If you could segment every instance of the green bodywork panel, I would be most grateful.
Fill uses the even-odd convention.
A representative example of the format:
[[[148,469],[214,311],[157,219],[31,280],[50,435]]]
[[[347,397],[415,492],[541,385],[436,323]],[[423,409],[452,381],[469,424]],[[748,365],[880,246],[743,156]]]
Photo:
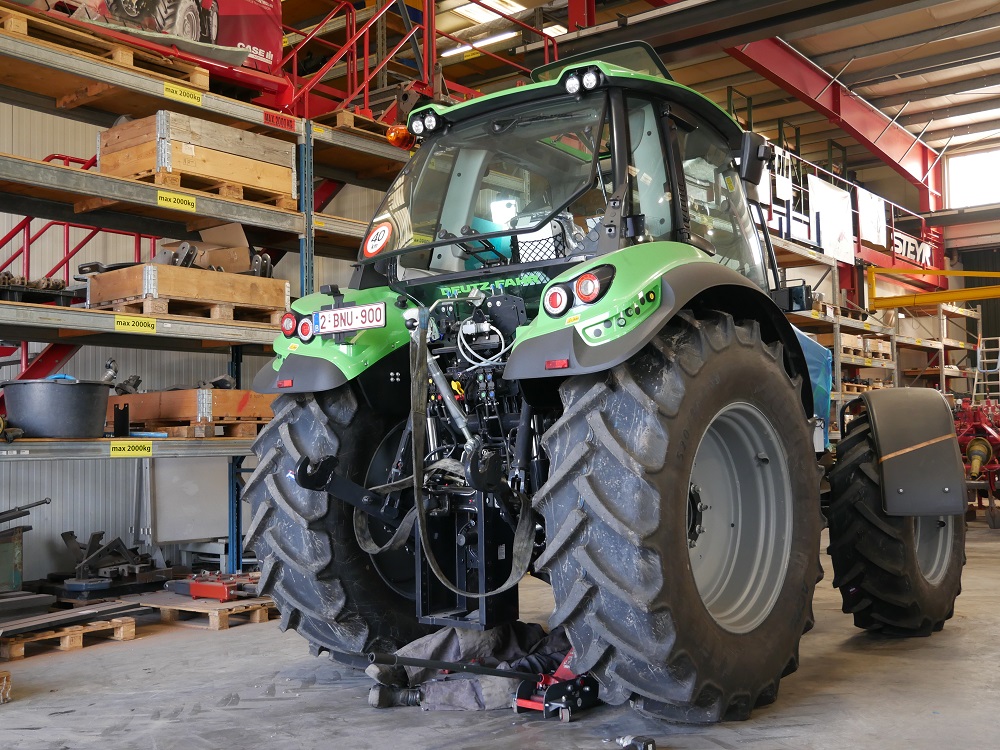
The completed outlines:
[[[608,292],[594,304],[572,307],[560,317],[553,317],[541,309],[533,321],[519,328],[511,356],[515,356],[518,346],[529,340],[572,326],[576,329],[583,341],[589,345],[598,346],[626,337],[660,305],[661,277],[675,267],[690,263],[715,263],[701,251],[684,243],[664,241],[635,245],[597,257],[575,266],[554,279],[547,285],[543,295],[554,285],[569,282],[587,271],[600,266],[610,265],[615,268],[615,275]]]
[[[295,337],[280,336],[274,341],[275,358],[271,365],[276,372],[288,354],[320,358],[331,362],[339,368],[349,380],[355,378],[379,360],[409,342],[410,335],[405,326],[402,310],[394,305],[397,295],[386,286],[361,290],[346,289],[342,291],[345,303],[367,304],[382,301],[386,303],[386,327],[362,330],[352,336],[343,344],[336,344],[331,337],[316,336],[306,344]],[[300,298],[292,304],[292,309],[299,314],[309,314],[334,303],[333,296],[317,293]]]

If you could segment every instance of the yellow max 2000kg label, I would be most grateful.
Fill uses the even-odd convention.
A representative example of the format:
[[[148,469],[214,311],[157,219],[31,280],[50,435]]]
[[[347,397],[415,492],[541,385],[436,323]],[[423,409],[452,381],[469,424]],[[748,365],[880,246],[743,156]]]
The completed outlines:
[[[196,198],[192,196],[170,192],[169,191],[157,190],[157,204],[161,207],[190,212],[196,212]]]
[[[164,82],[164,97],[173,100],[196,106],[202,106],[202,93],[198,91],[170,83]]]
[[[119,440],[110,442],[110,457],[128,458],[149,457],[153,456],[153,446],[152,441],[133,441]]]
[[[156,334],[156,319],[137,316],[115,315],[115,332],[133,333]]]

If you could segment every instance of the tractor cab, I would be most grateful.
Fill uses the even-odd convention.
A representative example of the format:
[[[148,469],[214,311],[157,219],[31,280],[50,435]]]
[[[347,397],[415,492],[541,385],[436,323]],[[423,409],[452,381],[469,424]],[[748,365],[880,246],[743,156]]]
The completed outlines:
[[[646,44],[633,43],[612,48],[598,60],[574,58],[537,70],[533,84],[449,108],[432,105],[412,112],[407,127],[423,144],[392,185],[370,225],[360,253],[361,264],[375,268],[379,283],[403,283],[426,303],[459,279],[495,280],[506,288],[518,278],[537,279],[540,269],[550,278],[569,265],[632,245],[667,241],[688,243],[766,289],[765,252],[751,217],[739,166],[734,161],[744,138],[741,129],[723,110],[675,82]],[[670,252],[660,246],[650,252]]]

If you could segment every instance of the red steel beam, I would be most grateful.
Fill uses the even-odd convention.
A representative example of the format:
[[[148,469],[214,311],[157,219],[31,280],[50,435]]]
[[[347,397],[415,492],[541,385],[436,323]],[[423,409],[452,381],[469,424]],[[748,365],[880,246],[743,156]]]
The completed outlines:
[[[728,49],[727,53],[827,117],[918,188],[921,195],[921,211],[929,211],[941,208],[941,166],[936,152],[903,127],[891,121],[889,117],[860,97],[853,94],[824,70],[780,39],[771,38]]]
[[[596,4],[595,0],[569,0],[568,5],[568,28],[570,32],[583,28],[592,26],[596,24]]]

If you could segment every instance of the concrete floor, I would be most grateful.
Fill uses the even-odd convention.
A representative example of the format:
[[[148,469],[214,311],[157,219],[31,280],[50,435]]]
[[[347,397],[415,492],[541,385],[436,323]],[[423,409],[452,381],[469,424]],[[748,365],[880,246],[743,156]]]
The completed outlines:
[[[861,634],[839,610],[839,595],[830,586],[830,559],[823,560],[828,577],[816,590],[817,627],[802,640],[800,671],[784,680],[777,704],[755,712],[751,721],[701,728],[669,725],[641,718],[626,707],[599,707],[567,725],[509,712],[426,712],[416,708],[373,710],[365,703],[371,681],[360,674],[308,655],[304,641],[294,633],[280,633],[276,623],[236,626],[226,632],[212,632],[189,625],[141,625],[137,641],[98,643],[75,652],[38,654],[0,667],[13,672],[14,702],[0,707],[0,750],[70,749],[215,750],[223,748],[353,748],[517,749],[610,748],[609,739],[629,733],[654,736],[658,748],[725,750],[744,747],[809,749],[876,748],[996,748],[997,741],[992,719],[1000,689],[1000,535],[979,523],[970,527],[964,587],[955,618],[930,639],[886,640]],[[544,591],[534,591],[530,600],[544,609]]]

